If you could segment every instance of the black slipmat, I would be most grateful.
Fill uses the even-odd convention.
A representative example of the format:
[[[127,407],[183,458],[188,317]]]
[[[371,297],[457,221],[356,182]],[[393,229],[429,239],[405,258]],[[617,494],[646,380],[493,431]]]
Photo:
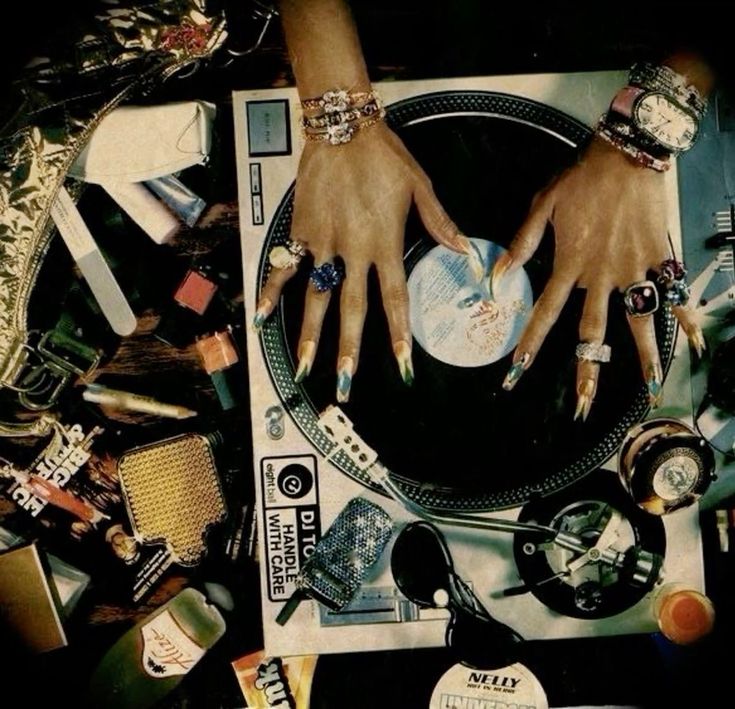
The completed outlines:
[[[426,354],[414,339],[413,354],[415,381],[411,388],[402,383],[392,351],[376,278],[371,274],[368,309],[358,370],[353,381],[349,403],[341,405],[361,435],[415,501],[434,509],[489,510],[516,506],[569,485],[599,466],[616,451],[628,428],[644,418],[649,406],[635,347],[618,293],[611,297],[606,341],[612,348],[612,362],[603,366],[598,391],[587,422],[575,421],[575,350],[584,291],[576,288],[532,366],[510,393],[500,387],[511,363],[511,355],[483,368],[460,368],[445,364]],[[440,92],[404,100],[389,107],[388,120],[431,179],[440,201],[465,234],[507,246],[527,213],[533,195],[556,174],[573,163],[591,135],[587,127],[562,112],[531,100],[492,92]],[[335,401],[340,298],[333,296],[312,372],[300,386],[293,382],[304,295],[311,263],[308,257],[284,290],[281,302],[262,330],[261,346],[277,391],[296,424],[318,449],[328,453],[329,443],[316,427],[317,414]],[[258,289],[268,275],[267,253],[289,237],[293,198],[293,184],[276,211],[261,256]],[[553,231],[549,226],[538,251],[526,267],[536,301],[550,275],[553,261]],[[409,274],[416,261],[434,245],[414,209],[406,225],[406,269]],[[667,370],[673,348],[675,328],[670,310],[661,308],[654,317],[662,362]],[[332,459],[341,470],[365,485],[376,486],[341,454]]]

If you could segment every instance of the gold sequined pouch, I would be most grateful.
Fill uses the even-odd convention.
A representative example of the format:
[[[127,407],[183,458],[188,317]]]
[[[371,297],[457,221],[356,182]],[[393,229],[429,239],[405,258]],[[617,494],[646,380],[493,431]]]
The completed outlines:
[[[129,450],[121,456],[118,462],[118,470],[123,496],[136,540],[143,544],[165,544],[173,561],[184,566],[196,566],[206,554],[206,539],[209,528],[225,520],[226,508],[211,446],[206,436],[189,433]]]

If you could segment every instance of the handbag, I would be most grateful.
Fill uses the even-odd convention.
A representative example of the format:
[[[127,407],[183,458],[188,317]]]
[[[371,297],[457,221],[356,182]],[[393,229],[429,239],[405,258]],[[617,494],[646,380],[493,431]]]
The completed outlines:
[[[175,74],[211,56],[226,40],[225,18],[222,12],[208,13],[203,0],[105,0],[97,13],[59,55],[36,59],[15,83],[13,101],[16,108],[11,119],[0,131],[0,387],[25,394],[35,389],[59,393],[52,380],[68,380],[63,353],[50,359],[29,339],[28,304],[54,230],[49,213],[71,167],[101,120],[122,102],[148,91]],[[70,182],[68,191],[77,198],[81,189]]]

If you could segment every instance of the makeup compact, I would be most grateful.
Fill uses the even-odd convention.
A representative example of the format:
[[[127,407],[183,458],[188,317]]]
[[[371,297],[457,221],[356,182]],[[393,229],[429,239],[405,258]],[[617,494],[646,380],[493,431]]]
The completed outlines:
[[[662,586],[654,596],[653,605],[653,611],[662,634],[672,642],[682,645],[688,645],[696,642],[711,632],[715,621],[715,609],[709,598],[703,594],[680,583],[667,583]]]
[[[155,332],[155,336],[162,341],[175,347],[182,348],[190,344],[198,333],[207,328],[202,319],[212,302],[218,289],[218,285],[210,276],[211,269],[203,263],[189,268],[176,288],[173,294],[173,303],[163,315]]]

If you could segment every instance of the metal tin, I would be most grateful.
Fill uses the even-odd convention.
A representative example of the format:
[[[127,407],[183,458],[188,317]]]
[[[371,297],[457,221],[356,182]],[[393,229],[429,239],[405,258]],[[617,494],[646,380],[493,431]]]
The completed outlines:
[[[687,424],[672,418],[650,419],[630,429],[621,446],[618,461],[618,468],[620,480],[637,505],[651,514],[663,515],[695,503],[707,489],[715,476],[715,461],[713,452],[706,440]]]

